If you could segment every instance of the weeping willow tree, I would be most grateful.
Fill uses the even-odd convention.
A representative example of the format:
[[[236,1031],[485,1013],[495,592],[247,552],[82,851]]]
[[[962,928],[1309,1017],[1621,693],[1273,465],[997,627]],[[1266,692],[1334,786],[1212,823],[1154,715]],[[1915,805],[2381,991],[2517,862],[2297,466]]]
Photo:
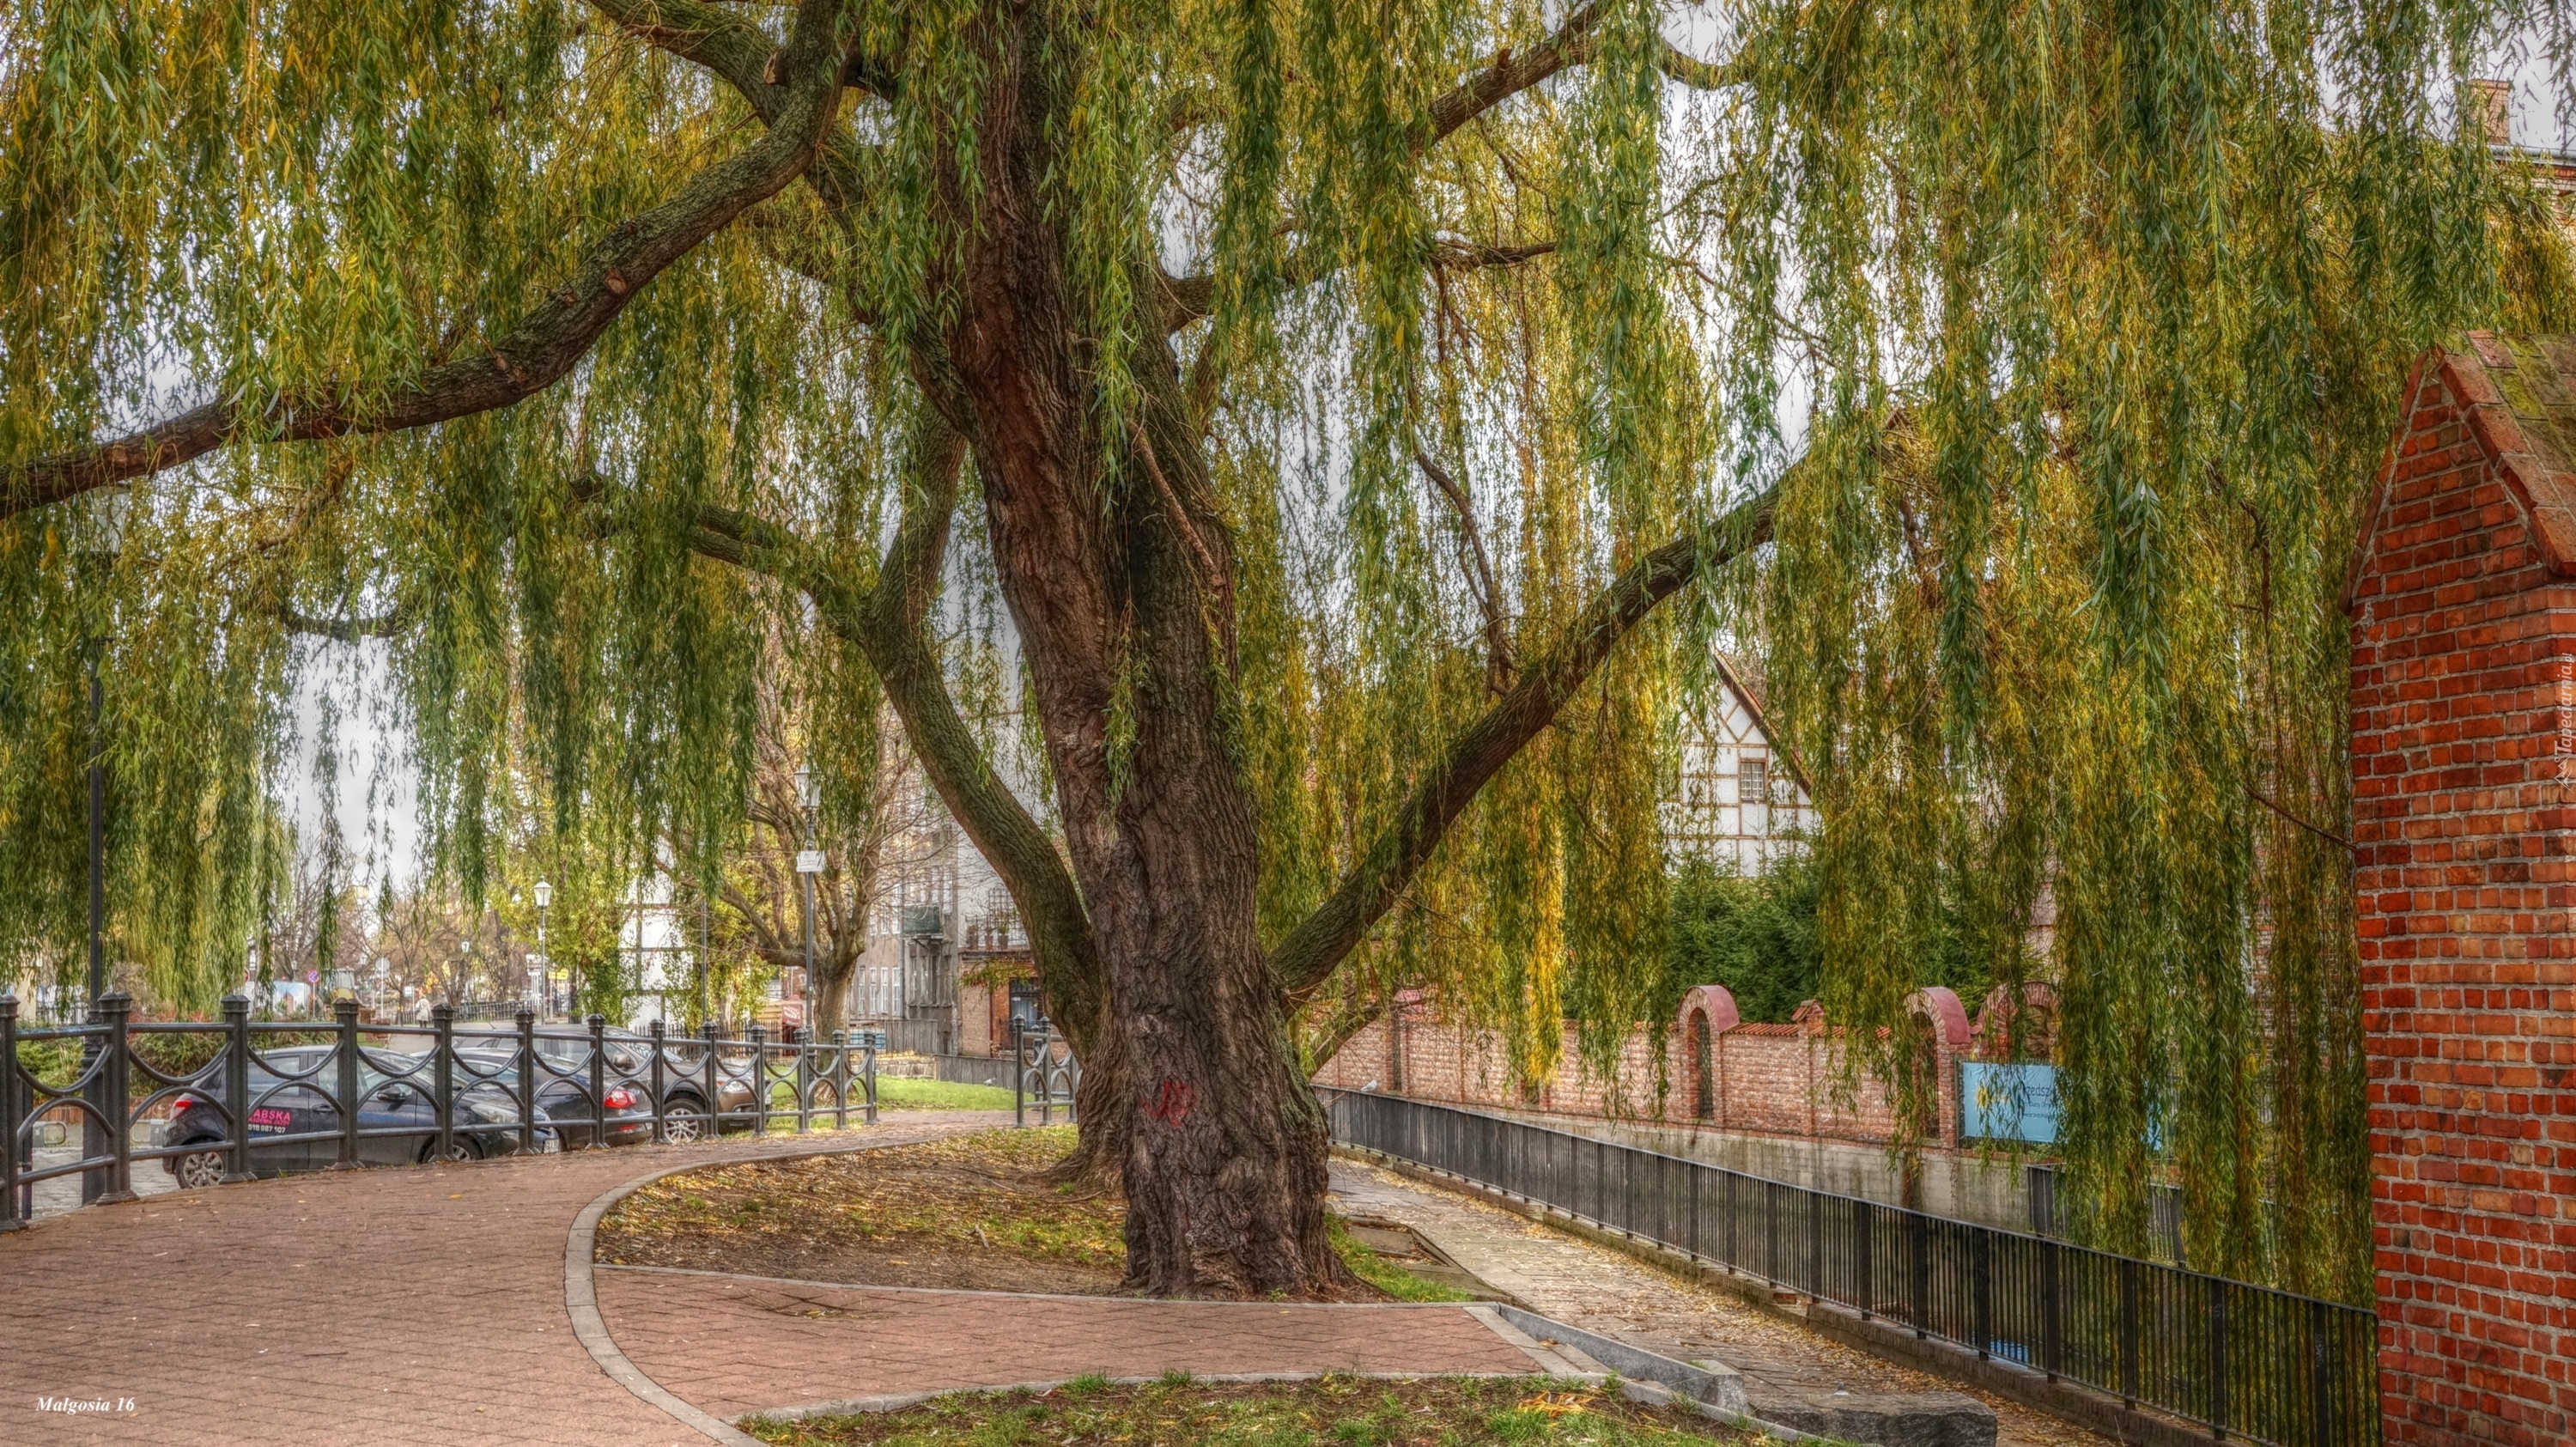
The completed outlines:
[[[525,757],[545,830],[702,841],[701,872],[742,825],[765,629],[808,638],[835,717],[884,704],[1027,921],[1048,1005],[1087,1058],[1084,1152],[1123,1178],[1132,1282],[1159,1292],[1330,1295],[1350,1289],[1323,1233],[1324,1129],[1300,1064],[1411,984],[1506,1024],[1527,1072],[1551,1066],[1565,1016],[1600,1053],[1653,1004],[1664,889],[1655,803],[1717,643],[1758,646],[1822,797],[1828,1002],[1861,1039],[1904,1035],[1905,919],[1964,896],[1999,979],[2028,974],[2024,926],[2044,885],[2058,900],[2070,1163],[2108,1242],[2141,1235],[2148,1156],[2170,1154],[2216,1261],[2278,1237],[2290,1279],[2349,1281],[2360,1194],[2334,577],[2408,357],[2451,329],[2501,316],[2509,182],[2447,124],[2450,79],[2530,14],[2487,4],[1485,4],[1245,0],[335,3],[169,0],[106,10],[47,1],[0,16],[0,838],[0,937],[58,960],[72,924],[83,649],[103,650],[120,826],[117,909],[175,980],[217,980],[261,899],[259,838],[301,634],[387,637],[436,860],[474,896],[502,871]],[[827,787],[857,798],[856,748],[822,742]]]

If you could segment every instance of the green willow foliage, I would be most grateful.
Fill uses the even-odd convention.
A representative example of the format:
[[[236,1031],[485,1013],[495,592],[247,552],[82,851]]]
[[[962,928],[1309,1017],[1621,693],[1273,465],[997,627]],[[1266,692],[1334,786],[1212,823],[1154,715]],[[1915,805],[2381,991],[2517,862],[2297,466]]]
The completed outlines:
[[[2142,1243],[2149,1175],[2169,1165],[2188,1192],[2194,1261],[2351,1296],[2366,1289],[2365,1184],[2347,894],[2341,568],[2408,359],[2453,329],[2505,319],[2505,286],[2561,277],[2513,180],[2449,137],[2448,87],[2495,38],[2560,16],[2483,3],[1657,4],[1287,0],[1042,0],[1010,11],[1066,98],[1047,190],[1094,375],[1093,436],[1129,437],[1143,357],[1172,337],[1237,561],[1229,721],[1263,811],[1262,937],[1275,942],[1353,865],[1428,764],[1620,569],[1776,482],[1775,545],[1649,617],[1479,799],[1371,942],[1305,1005],[1326,1033],[1414,985],[1509,1028],[1523,1070],[1552,1068],[1567,1014],[1596,1066],[1657,999],[1666,903],[1657,807],[1716,642],[1759,642],[1781,719],[1817,782],[1825,1003],[1861,1039],[1902,1039],[1914,941],[1936,915],[1998,981],[2045,974],[2061,988],[2070,1187],[2103,1242]],[[706,872],[740,830],[762,640],[778,629],[818,720],[876,718],[875,682],[795,595],[700,548],[703,508],[741,509],[805,535],[854,588],[870,583],[920,424],[919,349],[957,302],[938,282],[973,239],[942,222],[992,98],[975,0],[848,0],[839,31],[894,81],[849,92],[830,135],[846,208],[791,183],[642,287],[570,375],[518,405],[396,434],[234,446],[127,488],[0,516],[0,944],[66,971],[77,956],[85,650],[104,650],[119,947],[181,1001],[218,991],[276,897],[285,709],[313,630],[389,634],[390,697],[416,748],[433,861],[468,895],[578,854],[594,894],[671,838]],[[762,133],[737,89],[675,53],[709,38],[785,39],[787,7],[618,0],[160,0],[119,6],[28,0],[0,18],[0,469],[200,405],[327,397],[354,414],[502,336],[602,239]],[[971,477],[950,573],[948,666],[991,748],[1038,768],[1004,717],[1017,700]],[[829,793],[853,801],[874,740],[818,738]],[[2059,911],[2050,957],[2024,943],[2044,891]]]

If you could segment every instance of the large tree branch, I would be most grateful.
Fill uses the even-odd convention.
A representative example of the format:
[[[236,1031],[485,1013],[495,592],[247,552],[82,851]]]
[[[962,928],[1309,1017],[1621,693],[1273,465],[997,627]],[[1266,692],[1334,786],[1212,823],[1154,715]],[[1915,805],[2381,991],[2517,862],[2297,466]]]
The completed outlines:
[[[1330,897],[1288,935],[1272,953],[1273,974],[1283,992],[1299,996],[1322,984],[1404,892],[1460,814],[1488,781],[1544,728],[1612,650],[1660,601],[1702,574],[1743,555],[1769,539],[1776,488],[1739,505],[1704,536],[1685,537],[1648,553],[1590,603],[1560,645],[1527,668],[1518,683],[1454,741]]]
[[[772,80],[774,52],[769,35],[732,9],[695,0],[590,0],[591,5],[626,31],[668,53],[698,65],[730,87],[773,131],[786,113],[787,93]],[[860,148],[840,126],[826,130],[820,152],[804,174],[805,181],[836,215],[862,194]],[[843,82],[888,98],[895,94],[895,80],[890,63],[853,49],[844,57]]]
[[[759,141],[695,174],[670,201],[617,225],[591,247],[571,276],[479,354],[435,365],[378,397],[361,397],[335,386],[278,396],[263,405],[218,401],[121,438],[0,468],[0,520],[158,472],[237,441],[308,440],[407,430],[509,406],[551,385],[569,371],[644,285],[747,208],[774,194],[808,167],[837,108],[843,59],[832,40],[835,0],[804,0],[781,64],[777,120]]]
[[[732,509],[701,508],[695,547],[704,556],[768,575],[806,594],[827,627],[862,651],[881,680],[935,789],[1019,904],[1051,1006],[1068,1032],[1087,1037],[1104,1002],[1098,950],[1078,888],[1054,844],[991,767],[983,747],[957,710],[922,622],[938,590],[963,441],[935,418],[927,418],[907,480],[902,518],[872,590],[857,590],[800,538],[782,527]]]
[[[1593,0],[1574,11],[1555,31],[1532,48],[1517,52],[1508,47],[1498,52],[1470,77],[1436,99],[1428,113],[1427,129],[1416,151],[1427,150],[1491,108],[1570,67],[1595,59],[1604,7],[1602,0]],[[1749,76],[1741,61],[1718,63],[1696,60],[1658,38],[1657,67],[1670,79],[1693,88],[1714,90],[1742,83]]]

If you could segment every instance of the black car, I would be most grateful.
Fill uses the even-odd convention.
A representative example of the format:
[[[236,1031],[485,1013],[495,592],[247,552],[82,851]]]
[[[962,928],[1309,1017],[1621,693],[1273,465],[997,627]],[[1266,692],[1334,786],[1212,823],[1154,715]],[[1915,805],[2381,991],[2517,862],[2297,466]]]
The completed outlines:
[[[639,1144],[652,1139],[652,1038],[632,1031],[608,1030],[602,1037],[600,1111],[606,1122],[605,1141],[611,1145]],[[537,1099],[570,1150],[590,1145],[595,1114],[589,1094],[591,1038],[587,1033],[554,1032],[535,1035],[535,1047],[541,1058]],[[685,1143],[708,1137],[704,1043],[685,1037],[665,1041],[662,1086],[665,1139]],[[456,1047],[460,1060],[470,1062],[475,1073],[515,1092],[517,1045],[514,1035],[459,1037]],[[754,1097],[748,1059],[726,1058],[718,1071],[716,1090],[727,1124],[736,1129],[748,1126]]]
[[[651,1140],[652,1108],[648,1087],[633,1074],[646,1066],[646,1057],[611,1042],[603,1054],[600,1098],[596,1114],[590,1097],[589,1044],[587,1037],[538,1037],[536,1045],[540,1060],[536,1097],[538,1109],[558,1133],[565,1149],[588,1148],[604,1123],[604,1140],[611,1145],[633,1144]],[[515,1097],[518,1087],[518,1049],[514,1042],[495,1040],[458,1041],[456,1073],[461,1081],[468,1077]],[[669,1125],[672,1140],[698,1139],[695,1121],[674,1120]],[[670,1109],[701,1109],[674,1103]]]
[[[276,1175],[324,1169],[338,1162],[343,1119],[331,1095],[338,1079],[331,1046],[303,1046],[255,1052],[248,1073],[248,1162],[253,1175]],[[370,1050],[358,1070],[358,1160],[371,1164],[424,1163],[437,1157],[437,1116],[427,1084],[429,1072],[416,1057]],[[223,1066],[220,1062],[199,1073],[172,1103],[172,1114],[155,1137],[158,1147],[207,1147],[163,1158],[166,1169],[186,1188],[199,1188],[221,1182],[226,1172]],[[458,1083],[448,1159],[468,1160],[513,1153],[519,1149],[517,1107],[504,1093],[467,1082]],[[552,1147],[555,1131],[541,1113],[538,1118],[539,1149]]]

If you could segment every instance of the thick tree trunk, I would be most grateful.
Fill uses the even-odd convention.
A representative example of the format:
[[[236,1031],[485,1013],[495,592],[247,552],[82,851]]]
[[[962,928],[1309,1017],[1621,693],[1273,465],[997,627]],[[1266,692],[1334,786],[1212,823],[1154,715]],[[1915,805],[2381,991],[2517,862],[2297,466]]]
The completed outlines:
[[[1092,1150],[1114,1141],[1127,1201],[1128,1286],[1168,1295],[1338,1297],[1362,1291],[1332,1251],[1323,1218],[1327,1154],[1322,1115],[1303,1076],[1253,920],[1259,855],[1251,800],[1222,723],[1231,686],[1232,562],[1197,439],[1185,423],[1174,359],[1159,339],[1136,346],[1129,361],[1146,394],[1139,414],[1113,422],[1097,387],[1098,357],[1070,283],[1067,240],[1047,190],[1067,124],[1063,76],[1032,29],[1055,22],[1034,8],[984,34],[991,88],[979,119],[980,176],[940,197],[961,239],[953,273],[938,279],[957,304],[936,350],[918,366],[927,395],[973,445],[998,575],[1030,673],[1069,852],[1107,987],[1092,1055],[1098,1078]],[[1137,297],[1156,295],[1142,256]]]
[[[829,1041],[833,1032],[844,1029],[847,989],[857,961],[856,954],[844,954],[836,940],[833,948],[818,955],[806,981],[807,1025],[814,1039]]]

